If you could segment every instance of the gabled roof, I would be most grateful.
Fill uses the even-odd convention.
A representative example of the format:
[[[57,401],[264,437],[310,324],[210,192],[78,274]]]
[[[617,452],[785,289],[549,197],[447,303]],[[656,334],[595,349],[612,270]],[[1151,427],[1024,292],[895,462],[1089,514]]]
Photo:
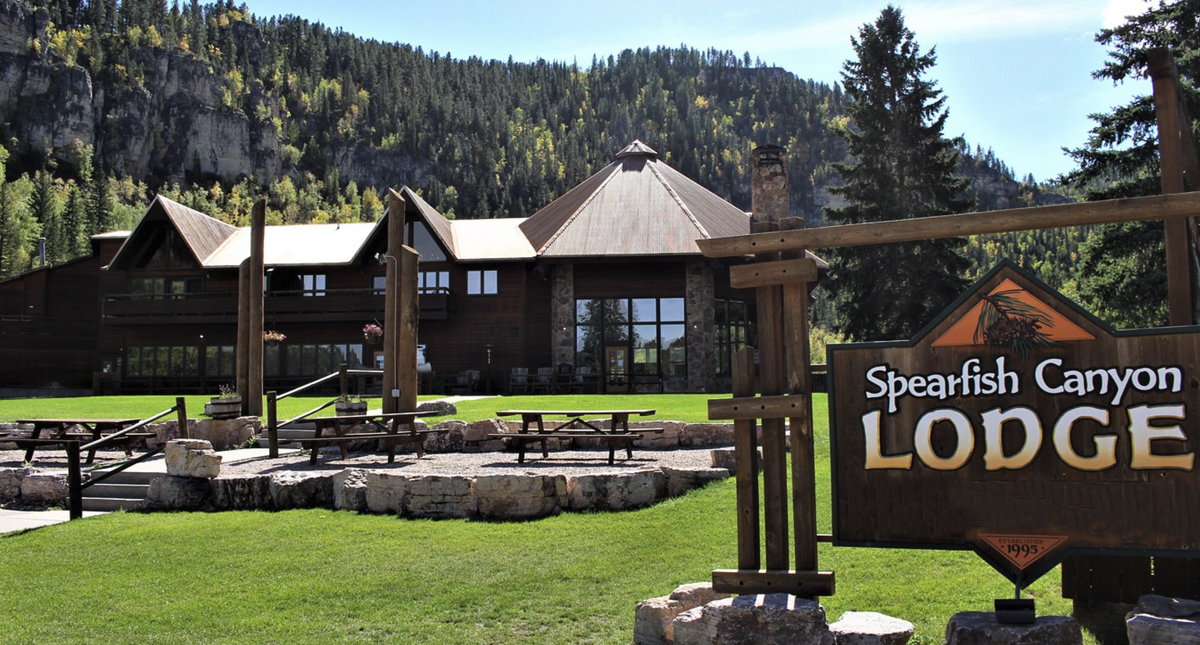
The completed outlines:
[[[234,234],[238,228],[177,203],[161,195],[157,195],[142,218],[118,251],[109,266],[124,267],[134,260],[131,254],[136,253],[149,228],[155,222],[165,220],[169,222],[178,233],[198,264],[203,266],[205,259]]]
[[[264,234],[264,266],[288,266],[346,265],[354,261],[366,239],[376,225],[371,223],[343,223],[339,224],[319,224],[266,226]],[[252,229],[240,228],[231,236],[202,263],[205,268],[236,268],[250,255]]]
[[[530,217],[520,227],[540,257],[698,255],[696,240],[744,234],[749,230],[749,216],[659,160],[658,153],[638,140],[618,152],[614,162]]]

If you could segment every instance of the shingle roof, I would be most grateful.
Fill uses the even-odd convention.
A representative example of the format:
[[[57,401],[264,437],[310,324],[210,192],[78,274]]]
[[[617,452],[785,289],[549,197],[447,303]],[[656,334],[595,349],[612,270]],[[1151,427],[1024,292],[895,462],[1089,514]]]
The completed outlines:
[[[234,234],[238,228],[182,205],[161,195],[157,195],[142,218],[118,251],[110,265],[114,267],[123,267],[134,260],[131,256],[146,228],[153,222],[162,219],[168,220],[179,234],[199,265],[203,265],[205,259]]]
[[[695,240],[746,233],[749,229],[749,216],[660,161],[656,152],[638,140],[618,152],[614,162],[532,216],[520,226],[540,257],[699,255]]]

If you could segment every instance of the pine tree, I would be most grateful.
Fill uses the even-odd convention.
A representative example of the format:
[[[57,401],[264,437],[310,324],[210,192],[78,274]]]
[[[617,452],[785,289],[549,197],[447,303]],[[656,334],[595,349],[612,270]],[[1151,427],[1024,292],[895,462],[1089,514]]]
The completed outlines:
[[[845,183],[835,191],[851,203],[845,207],[826,211],[830,222],[844,224],[908,219],[966,212],[971,203],[963,197],[968,181],[956,176],[958,144],[942,137],[946,117],[945,98],[934,82],[922,78],[937,60],[934,50],[923,54],[897,8],[888,5],[873,24],[865,24],[851,41],[859,59],[845,62],[843,76],[851,125],[841,130],[852,162],[834,165]],[[838,330],[857,340],[900,339],[911,337],[965,289],[968,261],[961,255],[962,239],[951,239],[840,249],[831,254],[831,287],[838,300]]]
[[[94,235],[108,231],[111,226],[111,214],[113,206],[108,177],[102,170],[95,170],[89,188],[89,192],[85,211],[87,223],[88,235]]]
[[[1134,222],[1099,226],[1080,249],[1079,295],[1084,304],[1118,327],[1145,327],[1167,325],[1168,317],[1166,281],[1161,266],[1165,254],[1160,222]],[[1085,146],[1069,151],[1079,167],[1061,178],[1060,182],[1083,190],[1087,200],[1096,200],[1160,194],[1161,188],[1154,103],[1151,96],[1140,96],[1105,113],[1092,115],[1095,125]],[[1108,62],[1092,76],[1117,83],[1143,75],[1147,67],[1147,50],[1157,47],[1171,47],[1175,57],[1185,103],[1193,119],[1200,114],[1200,94],[1195,88],[1200,79],[1200,0],[1185,0],[1168,4],[1162,2],[1116,28],[1101,30],[1095,40],[1110,48]],[[1200,133],[1193,123],[1193,136],[1200,141]]]

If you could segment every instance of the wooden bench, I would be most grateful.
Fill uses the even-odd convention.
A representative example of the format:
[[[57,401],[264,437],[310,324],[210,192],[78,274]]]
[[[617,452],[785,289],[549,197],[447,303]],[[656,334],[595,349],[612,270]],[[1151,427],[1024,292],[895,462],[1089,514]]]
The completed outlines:
[[[338,445],[343,459],[349,459],[348,443],[365,440],[380,440],[388,447],[388,463],[394,463],[397,444],[408,443],[415,444],[418,458],[424,457],[423,442],[427,435],[446,431],[429,429],[417,431],[415,423],[417,417],[437,415],[435,411],[423,412],[373,413],[352,415],[298,418],[297,423],[313,423],[317,432],[313,438],[290,439],[291,443],[311,444],[310,464],[316,465],[321,446]],[[348,432],[349,429],[368,425],[376,427],[379,431],[369,432]],[[399,430],[400,425],[407,425],[409,429],[406,433]],[[324,430],[334,430],[332,435],[323,435]]]
[[[655,410],[598,410],[594,411],[566,410],[509,410],[496,412],[498,416],[520,416],[522,420],[520,432],[493,433],[488,437],[512,440],[518,451],[518,463],[523,465],[527,444],[532,441],[540,441],[543,458],[548,458],[547,438],[580,438],[595,439],[609,446],[609,465],[615,464],[615,452],[618,447],[624,447],[628,458],[632,458],[633,442],[644,434],[664,432],[664,428],[629,428],[628,418],[633,415],[642,416],[653,414]],[[546,416],[561,416],[569,418],[560,427],[546,430],[545,421]],[[596,423],[599,419],[586,420],[582,417],[610,417],[609,429],[600,428]],[[530,424],[536,424],[537,431],[531,431]]]
[[[615,450],[619,447],[624,447],[628,458],[632,458],[632,451],[633,441],[641,437],[641,433],[603,433],[574,431],[570,432],[560,432],[550,431],[543,433],[493,433],[488,435],[489,438],[510,440],[515,444],[519,454],[518,463],[523,465],[527,443],[537,441],[541,443],[543,459],[549,457],[547,439],[552,438],[581,438],[594,439],[608,444],[609,450],[608,464],[612,466],[615,462]]]

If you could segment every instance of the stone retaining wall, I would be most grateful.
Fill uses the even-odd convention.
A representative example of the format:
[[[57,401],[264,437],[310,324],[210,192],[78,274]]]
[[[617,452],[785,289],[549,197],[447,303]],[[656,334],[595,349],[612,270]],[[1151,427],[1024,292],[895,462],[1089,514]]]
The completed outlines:
[[[519,520],[545,517],[566,511],[621,510],[647,506],[730,475],[728,470],[716,468],[679,469],[671,468],[646,468],[631,472],[601,473],[577,476],[551,475],[495,475],[475,476],[410,475],[350,468],[336,473],[294,472],[200,479],[165,476],[154,479],[143,510],[278,510],[296,508],[331,508],[364,512],[394,514],[404,517],[440,519],[465,518],[496,520]]]

